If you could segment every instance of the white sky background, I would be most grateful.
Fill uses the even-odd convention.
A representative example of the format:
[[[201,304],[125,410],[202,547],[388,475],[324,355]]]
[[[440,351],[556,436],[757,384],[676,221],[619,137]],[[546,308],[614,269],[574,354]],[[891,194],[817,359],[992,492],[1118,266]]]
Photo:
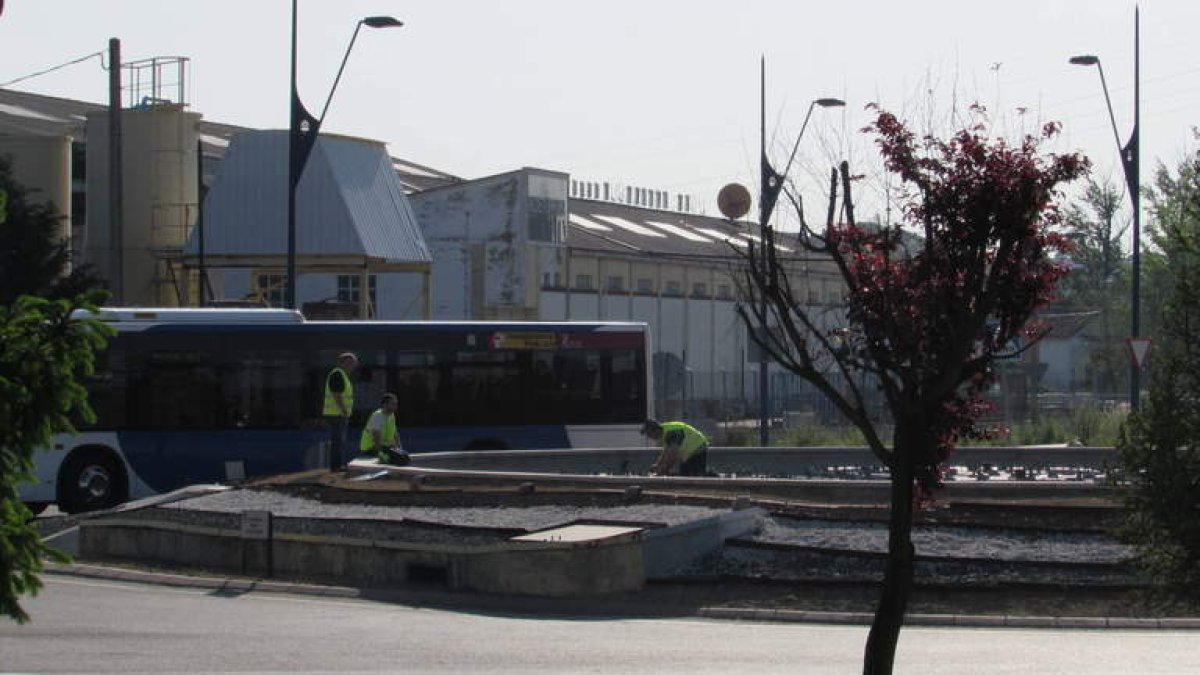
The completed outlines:
[[[822,220],[828,169],[838,159],[850,158],[854,172],[879,177],[875,151],[861,129],[871,117],[862,107],[870,101],[916,121],[915,129],[949,131],[949,112],[976,100],[989,108],[999,133],[1035,132],[1045,120],[1061,121],[1065,134],[1053,150],[1081,150],[1094,160],[1096,177],[1123,184],[1117,150],[1096,69],[1067,64],[1071,54],[1096,54],[1102,58],[1122,144],[1133,126],[1133,2],[1129,0],[843,0],[839,2],[671,0],[410,0],[299,0],[299,90],[308,110],[318,116],[356,22],[363,16],[389,14],[405,22],[404,28],[361,31],[322,130],[384,140],[392,154],[469,179],[529,166],[569,172],[574,178],[621,183],[693,195],[693,207],[715,215],[715,194],[726,182],[741,182],[757,194],[759,129],[759,58],[766,56],[768,153],[781,169],[812,98],[842,97],[847,108],[815,111],[792,173],[808,199],[811,219]],[[122,39],[123,61],[177,55],[191,58],[188,104],[208,120],[260,128],[286,128],[289,118],[290,0],[7,0],[0,21],[0,83],[106,48],[110,36]],[[1141,1],[1142,178],[1148,184],[1159,160],[1173,167],[1197,146],[1190,129],[1200,123],[1200,49],[1193,38],[1200,23],[1200,2],[1192,0]],[[100,103],[107,98],[107,74],[94,59],[14,85],[15,89]],[[883,212],[877,180],[859,187],[860,219]]]

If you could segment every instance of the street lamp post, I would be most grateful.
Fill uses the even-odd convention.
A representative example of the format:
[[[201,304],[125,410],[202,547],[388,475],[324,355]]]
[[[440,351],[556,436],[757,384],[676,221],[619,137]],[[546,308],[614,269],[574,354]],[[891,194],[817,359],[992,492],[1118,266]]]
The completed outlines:
[[[1100,58],[1094,55],[1080,55],[1069,58],[1070,64],[1088,66],[1095,65],[1099,73],[1114,136],[1117,143],[1132,209],[1131,292],[1131,341],[1140,339],[1140,205],[1139,114],[1140,83],[1138,10],[1135,6],[1134,122],[1129,141],[1122,147]],[[1131,364],[1130,406],[1133,411],[1140,407],[1140,364],[1135,356]]]
[[[320,117],[314,118],[304,106],[299,97],[297,83],[297,0],[292,1],[291,80],[290,123],[289,132],[289,170],[287,228],[287,251],[285,305],[293,310],[297,307],[296,284],[296,190],[309,156],[317,140],[320,128],[342,74],[359,31],[363,25],[373,28],[399,27],[404,24],[391,16],[376,16],[363,18],[358,21],[324,105]]]
[[[834,98],[819,98],[811,101],[787,162],[782,173],[776,172],[769,162],[766,152],[765,81],[765,58],[760,65],[760,175],[759,216],[760,230],[765,233],[775,206],[814,108],[818,107],[844,107],[844,101]],[[759,429],[760,446],[769,446],[769,407],[770,399],[769,366],[766,350],[760,348],[759,389],[760,410]],[[762,322],[760,339],[767,340],[769,328],[767,321],[767,302],[764,294],[762,298]]]

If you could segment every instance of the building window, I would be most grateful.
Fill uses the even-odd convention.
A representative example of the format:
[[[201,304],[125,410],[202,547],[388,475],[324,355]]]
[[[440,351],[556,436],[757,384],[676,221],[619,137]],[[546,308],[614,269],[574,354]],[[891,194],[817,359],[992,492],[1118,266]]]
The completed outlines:
[[[254,285],[251,294],[261,301],[272,307],[282,307],[285,303],[286,285],[286,275],[277,273],[260,273],[255,276]]]
[[[707,284],[703,282],[694,282],[692,288],[692,297],[703,298],[709,297]]]
[[[674,296],[678,296],[682,295],[682,286],[680,281],[672,280],[666,282],[666,286],[664,295]]]
[[[543,289],[561,289],[564,287],[562,281],[562,276],[560,272],[545,272],[543,275]]]
[[[636,284],[637,293],[652,294],[655,292],[654,286],[654,282],[652,278],[638,278]]]
[[[337,300],[341,302],[358,304],[360,300],[361,286],[361,275],[337,275]],[[369,275],[369,281],[368,316],[374,317],[377,304],[377,279],[375,275]]]
[[[624,278],[620,276],[608,276],[606,284],[606,291],[611,292],[624,292]]]
[[[732,299],[732,295],[731,286],[728,284],[719,284],[718,287],[718,298],[726,300]]]
[[[567,208],[565,200],[531,195],[528,199],[528,237],[530,241],[557,243],[562,240],[562,233],[565,229]]]
[[[589,274],[577,274],[575,278],[575,289],[582,290],[591,290],[593,287],[592,276]]]

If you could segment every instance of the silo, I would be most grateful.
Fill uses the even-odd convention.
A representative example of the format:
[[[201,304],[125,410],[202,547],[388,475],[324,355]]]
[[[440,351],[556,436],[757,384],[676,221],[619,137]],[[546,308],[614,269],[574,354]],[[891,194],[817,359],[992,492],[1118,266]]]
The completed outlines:
[[[116,246],[120,246],[124,269],[121,286],[125,292],[121,303],[128,306],[179,306],[184,285],[179,262],[181,252],[198,212],[197,150],[199,114],[185,111],[182,105],[171,103],[154,103],[121,111],[123,190],[121,242],[113,242],[109,222],[108,160],[110,143],[107,110],[89,113],[87,121],[88,152],[87,156],[88,256],[111,279]]]
[[[50,203],[59,215],[56,226],[56,239],[70,243],[71,233],[71,137],[63,135],[22,135],[5,133],[0,135],[0,156],[5,156],[10,160],[15,181],[30,191],[29,201],[37,203]]]

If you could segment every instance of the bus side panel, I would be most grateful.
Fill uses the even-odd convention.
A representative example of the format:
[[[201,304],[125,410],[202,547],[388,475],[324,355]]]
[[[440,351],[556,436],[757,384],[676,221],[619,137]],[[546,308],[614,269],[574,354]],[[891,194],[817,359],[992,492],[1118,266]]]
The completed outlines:
[[[70,454],[79,448],[95,447],[110,450],[122,461],[127,474],[130,499],[138,499],[155,493],[140,477],[130,465],[122,450],[118,434],[111,432],[89,432],[85,431],[73,436],[60,434],[56,439],[53,448],[40,449],[35,456],[35,481],[19,485],[19,498],[26,502],[36,502],[59,503],[59,497],[57,492],[59,476],[63,463]]]
[[[44,502],[49,503],[57,501],[57,474],[66,454],[61,444],[56,443],[54,448],[41,448],[34,454],[35,477],[34,481],[19,483],[18,488],[18,499],[24,502]]]
[[[228,430],[210,431],[194,430],[185,432],[157,431],[126,431],[119,434],[122,449],[128,464],[152,492],[164,492],[195,484],[221,482],[301,471],[318,467],[320,457],[320,446],[328,437],[328,432],[293,430]]]

